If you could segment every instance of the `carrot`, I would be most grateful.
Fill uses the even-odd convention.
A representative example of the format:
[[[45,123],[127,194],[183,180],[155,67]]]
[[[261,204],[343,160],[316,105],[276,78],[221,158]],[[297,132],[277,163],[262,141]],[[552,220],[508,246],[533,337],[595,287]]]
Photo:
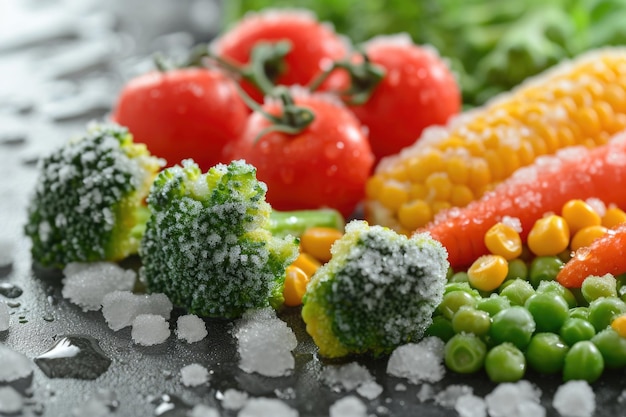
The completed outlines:
[[[626,272],[626,223],[618,226],[614,229],[610,229],[606,234],[596,240],[586,247],[582,247],[575,251],[574,255],[559,272],[557,276],[557,281],[562,285],[569,288],[577,288],[581,287],[584,280],[591,275],[602,276],[608,273],[616,275]]]
[[[449,262],[453,268],[466,267],[480,256],[488,253],[483,239],[488,229],[508,216],[519,219],[522,229],[520,236],[524,242],[534,222],[548,212],[559,213],[564,203],[572,199],[598,198],[608,204],[612,203],[620,207],[626,207],[626,131],[616,135],[604,145],[591,149],[580,147],[565,148],[552,156],[543,156],[535,160],[531,165],[519,169],[512,176],[478,199],[463,208],[453,208],[443,211],[430,223],[417,231],[427,231],[447,248]]]

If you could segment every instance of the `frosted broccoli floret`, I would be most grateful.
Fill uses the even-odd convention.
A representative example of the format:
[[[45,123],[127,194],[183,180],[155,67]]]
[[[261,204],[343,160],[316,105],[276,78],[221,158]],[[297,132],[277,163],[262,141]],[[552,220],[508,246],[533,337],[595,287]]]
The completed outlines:
[[[308,286],[303,301],[302,316],[307,325],[307,330],[317,345],[322,356],[331,357],[368,353],[375,355],[389,353],[398,346],[421,338],[430,324],[433,312],[442,299],[448,266],[446,249],[427,234],[416,234],[409,238],[384,227],[368,225],[365,221],[355,220],[347,224],[345,234],[332,246],[332,259],[315,273]]]
[[[151,214],[139,251],[143,262],[141,274],[151,292],[164,292],[175,305],[185,308],[191,313],[203,316],[231,318],[241,316],[246,310],[269,306],[271,300],[281,300],[285,269],[298,255],[298,240],[292,236],[276,237],[268,230],[271,208],[265,199],[266,185],[256,179],[256,169],[243,161],[233,161],[229,165],[219,164],[203,174],[195,162],[187,160],[181,164],[164,170],[157,177],[148,197],[148,204]]]
[[[91,124],[85,136],[67,143],[40,160],[38,165],[39,177],[28,207],[28,218],[24,232],[32,241],[31,251],[34,262],[45,267],[62,268],[70,262],[117,261],[137,252],[147,213],[144,201],[154,178],[163,165],[163,161],[150,155],[145,145],[133,143],[133,138],[126,128],[113,124]]]

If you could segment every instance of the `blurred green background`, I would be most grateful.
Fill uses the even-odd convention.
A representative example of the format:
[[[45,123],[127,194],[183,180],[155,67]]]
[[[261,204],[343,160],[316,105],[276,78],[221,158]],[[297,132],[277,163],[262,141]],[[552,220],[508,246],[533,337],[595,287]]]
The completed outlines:
[[[448,59],[460,82],[465,105],[469,107],[481,104],[497,93],[508,90],[529,76],[536,74],[565,58],[575,56],[584,51],[602,46],[626,44],[626,0],[234,0],[226,0],[224,4],[225,17],[224,28],[248,12],[265,8],[297,7],[311,9],[321,20],[331,22],[339,33],[346,35],[355,45],[376,35],[407,32],[417,44],[430,44],[439,50],[440,54]]]

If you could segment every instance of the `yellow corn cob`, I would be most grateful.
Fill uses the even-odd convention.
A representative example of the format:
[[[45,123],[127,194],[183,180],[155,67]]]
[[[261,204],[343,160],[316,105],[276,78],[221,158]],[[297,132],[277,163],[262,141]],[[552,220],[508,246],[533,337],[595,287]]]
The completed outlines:
[[[511,175],[516,169],[531,163],[540,155],[551,154],[562,148],[573,145],[593,147],[603,144],[614,134],[626,128],[626,48],[616,47],[592,51],[551,68],[542,74],[529,79],[511,91],[496,97],[482,107],[464,113],[451,120],[447,126],[432,127],[425,130],[419,140],[396,155],[383,159],[368,182],[366,190],[365,215],[369,222],[390,227],[402,233],[409,233],[430,221],[438,211],[451,207],[462,207],[480,196]]]

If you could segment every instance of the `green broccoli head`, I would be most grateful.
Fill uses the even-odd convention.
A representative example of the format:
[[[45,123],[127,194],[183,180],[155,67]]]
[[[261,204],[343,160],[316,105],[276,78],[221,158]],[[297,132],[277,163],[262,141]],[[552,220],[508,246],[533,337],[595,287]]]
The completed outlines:
[[[71,262],[84,262],[105,260],[117,261],[137,252],[146,217],[145,198],[156,175],[163,165],[163,161],[150,155],[144,144],[134,144],[132,136],[126,128],[113,124],[94,124],[89,126],[85,136],[67,143],[39,161],[39,178],[28,206],[28,215],[24,230],[32,242],[31,250],[33,261],[43,267],[60,268]]]
[[[166,293],[173,303],[201,316],[231,318],[239,316],[249,309],[269,306],[271,300],[281,296],[286,268],[298,255],[298,239],[291,236],[278,238],[269,231],[271,207],[265,200],[266,185],[256,179],[256,169],[243,161],[233,161],[229,165],[219,164],[203,174],[197,164],[187,159],[181,165],[163,170],[156,179],[148,197],[148,204],[151,214],[140,248],[143,264],[141,276],[150,291]]]
[[[397,346],[421,338],[432,319],[432,315],[443,296],[448,266],[447,253],[441,244],[426,234],[416,234],[409,238],[382,226],[370,226],[364,221],[354,220],[347,224],[345,234],[332,246],[332,259],[315,273],[308,286],[303,301],[302,316],[307,326],[307,331],[315,341],[322,356],[331,357],[369,353],[375,355],[390,353]]]

